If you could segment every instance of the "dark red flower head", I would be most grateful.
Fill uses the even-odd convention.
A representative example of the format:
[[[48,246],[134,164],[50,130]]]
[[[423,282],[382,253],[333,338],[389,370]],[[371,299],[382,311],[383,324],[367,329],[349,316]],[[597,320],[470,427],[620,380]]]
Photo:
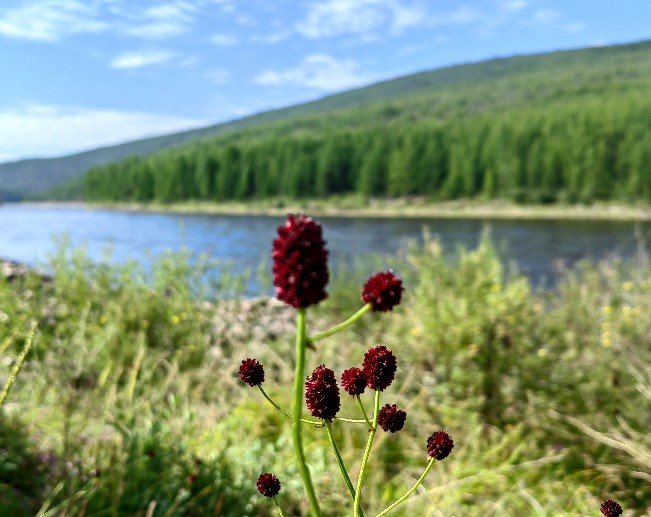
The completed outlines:
[[[397,361],[391,350],[382,345],[370,348],[365,354],[362,368],[367,380],[368,387],[372,389],[381,391],[388,387],[393,382],[397,366]]]
[[[334,418],[340,408],[340,398],[339,391],[333,371],[323,365],[319,365],[308,377],[305,384],[306,405],[313,416],[321,419],[330,420]]]
[[[341,382],[344,389],[349,395],[354,396],[364,393],[367,383],[366,377],[364,373],[360,368],[354,367],[346,370],[342,373]]]
[[[276,496],[279,492],[281,488],[281,484],[278,478],[274,474],[270,473],[264,473],[259,476],[256,484],[258,489],[260,493],[266,497],[272,497]]]
[[[261,385],[264,381],[264,369],[262,364],[257,359],[246,358],[248,359],[243,360],[239,368],[239,375],[242,381],[248,384],[252,387],[257,385]]]
[[[601,505],[600,510],[602,514],[606,517],[616,517],[620,516],[623,512],[621,505],[611,499],[609,499],[604,501]]]
[[[446,458],[450,453],[454,446],[454,443],[451,437],[445,431],[437,431],[428,438],[427,443],[427,448],[428,456],[440,461]]]
[[[366,303],[372,303],[372,311],[389,311],[401,302],[401,296],[404,289],[402,286],[402,280],[390,271],[377,273],[369,278],[363,287],[362,294],[362,300]]]
[[[389,431],[393,433],[399,431],[403,428],[407,415],[405,411],[399,409],[395,404],[391,405],[387,404],[379,411],[378,418],[378,424],[385,432]]]
[[[322,237],[322,230],[321,225],[309,217],[302,214],[294,215],[289,214],[287,218],[285,224],[278,227],[278,236],[273,242],[273,248],[272,252],[274,285],[276,289],[276,295],[278,299],[296,308],[304,308],[318,303],[327,297],[325,290],[329,277],[327,262],[328,252],[325,247],[325,242]]]

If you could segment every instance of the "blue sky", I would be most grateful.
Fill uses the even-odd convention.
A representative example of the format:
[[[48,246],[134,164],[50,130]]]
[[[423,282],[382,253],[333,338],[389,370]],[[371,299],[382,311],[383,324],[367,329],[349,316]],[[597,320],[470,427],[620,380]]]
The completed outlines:
[[[644,0],[469,0],[463,1],[429,0],[0,0],[0,161],[60,155],[124,141],[229,120],[271,108],[289,105],[389,78],[431,68],[501,56],[641,40],[651,37],[651,2]]]

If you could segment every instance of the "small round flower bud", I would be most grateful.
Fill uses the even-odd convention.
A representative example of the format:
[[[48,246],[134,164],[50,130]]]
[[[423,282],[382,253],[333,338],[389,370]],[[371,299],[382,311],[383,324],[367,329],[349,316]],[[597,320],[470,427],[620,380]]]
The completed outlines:
[[[305,394],[307,406],[311,414],[315,417],[327,420],[332,420],[340,409],[340,395],[335,376],[333,371],[323,365],[319,365],[308,377],[305,384]]]
[[[365,374],[360,368],[354,367],[346,370],[342,373],[341,382],[344,389],[349,395],[354,396],[364,393],[367,384],[367,380]]]
[[[616,517],[620,516],[623,512],[621,505],[611,499],[609,499],[604,501],[601,505],[600,510],[602,514],[606,517]]]
[[[323,239],[321,225],[303,214],[288,215],[285,224],[278,227],[278,236],[273,242],[272,256],[273,260],[273,275],[277,298],[282,301],[296,308],[304,308],[318,303],[327,297],[325,287],[329,279],[327,263],[328,252]]]
[[[281,484],[278,478],[274,474],[270,473],[264,473],[259,476],[256,484],[259,492],[266,497],[272,497],[276,496],[279,492],[281,488]]]
[[[239,375],[242,381],[248,384],[252,387],[257,385],[261,385],[264,381],[264,369],[262,364],[257,359],[246,358],[248,359],[243,360],[239,368]]]
[[[366,303],[371,303],[373,311],[378,311],[383,312],[392,310],[394,306],[398,305],[401,300],[401,296],[404,289],[402,286],[402,280],[390,271],[377,273],[369,278],[363,287],[362,294],[362,300]]]
[[[397,366],[397,361],[391,350],[382,345],[370,348],[365,354],[362,368],[367,380],[368,387],[375,390],[381,391],[388,387],[393,382]]]
[[[378,418],[378,425],[386,432],[391,432],[393,433],[399,431],[403,428],[407,415],[405,411],[399,409],[395,404],[391,405],[387,404],[379,411]]]
[[[437,431],[428,438],[427,443],[427,448],[428,456],[440,461],[446,458],[450,453],[454,446],[454,443],[451,437],[445,431]]]

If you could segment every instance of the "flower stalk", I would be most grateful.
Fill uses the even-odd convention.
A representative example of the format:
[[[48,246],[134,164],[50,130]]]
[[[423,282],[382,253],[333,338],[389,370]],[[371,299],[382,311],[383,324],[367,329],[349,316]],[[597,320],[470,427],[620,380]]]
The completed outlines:
[[[354,517],[358,517],[361,516],[361,495],[364,478],[365,473],[375,435],[377,431],[377,421],[379,412],[380,398],[380,390],[375,390],[374,409],[374,413],[373,422],[370,431],[366,447],[362,461],[358,478],[354,502]]]
[[[304,307],[297,309],[296,325],[297,327],[296,338],[296,360],[293,393],[292,424],[292,433],[293,443],[301,477],[307,494],[311,514],[315,517],[319,517],[322,515],[313,485],[309,468],[306,462],[302,438],[302,424],[301,420],[303,407],[303,381],[305,374],[306,347],[307,343],[306,326],[306,311]]]
[[[327,420],[325,424],[328,435],[329,440],[332,447],[341,473],[344,480],[354,501],[355,495],[355,490],[353,486],[351,481],[339,450],[335,440],[333,432],[331,423]]]
[[[377,517],[382,517],[386,515],[393,510],[411,496],[417,489],[422,483],[425,478],[428,474],[436,461],[436,458],[431,457],[425,469],[422,474],[419,478],[409,490],[395,502],[377,515]]]
[[[366,411],[359,395],[355,397],[357,401],[365,420],[365,421],[368,425],[370,431],[373,427],[373,425],[370,420]]]
[[[309,337],[308,340],[311,344],[336,334],[350,326],[359,320],[364,314],[372,309],[372,305],[369,302],[346,320],[324,331]]]

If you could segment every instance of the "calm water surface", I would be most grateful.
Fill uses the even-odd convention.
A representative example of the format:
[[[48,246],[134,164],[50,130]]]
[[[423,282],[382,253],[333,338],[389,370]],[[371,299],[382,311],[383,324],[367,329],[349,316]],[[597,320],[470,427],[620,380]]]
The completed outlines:
[[[0,206],[0,256],[42,266],[55,248],[55,237],[66,235],[73,245],[86,245],[91,256],[99,259],[108,244],[112,246],[114,261],[139,260],[147,266],[155,256],[168,249],[175,250],[186,248],[198,253],[207,253],[216,258],[233,261],[239,269],[257,269],[262,260],[268,260],[271,241],[282,218],[261,216],[186,215],[115,212],[69,207],[7,204]],[[539,284],[552,284],[557,262],[561,260],[570,265],[581,259],[598,260],[615,256],[632,257],[637,249],[634,222],[550,221],[527,221],[369,218],[357,219],[320,217],[334,265],[353,262],[356,258],[370,255],[399,253],[409,240],[421,240],[424,227],[438,237],[446,248],[453,250],[459,245],[474,247],[487,225],[506,259]],[[651,233],[651,224],[645,223],[640,228],[648,238]]]

